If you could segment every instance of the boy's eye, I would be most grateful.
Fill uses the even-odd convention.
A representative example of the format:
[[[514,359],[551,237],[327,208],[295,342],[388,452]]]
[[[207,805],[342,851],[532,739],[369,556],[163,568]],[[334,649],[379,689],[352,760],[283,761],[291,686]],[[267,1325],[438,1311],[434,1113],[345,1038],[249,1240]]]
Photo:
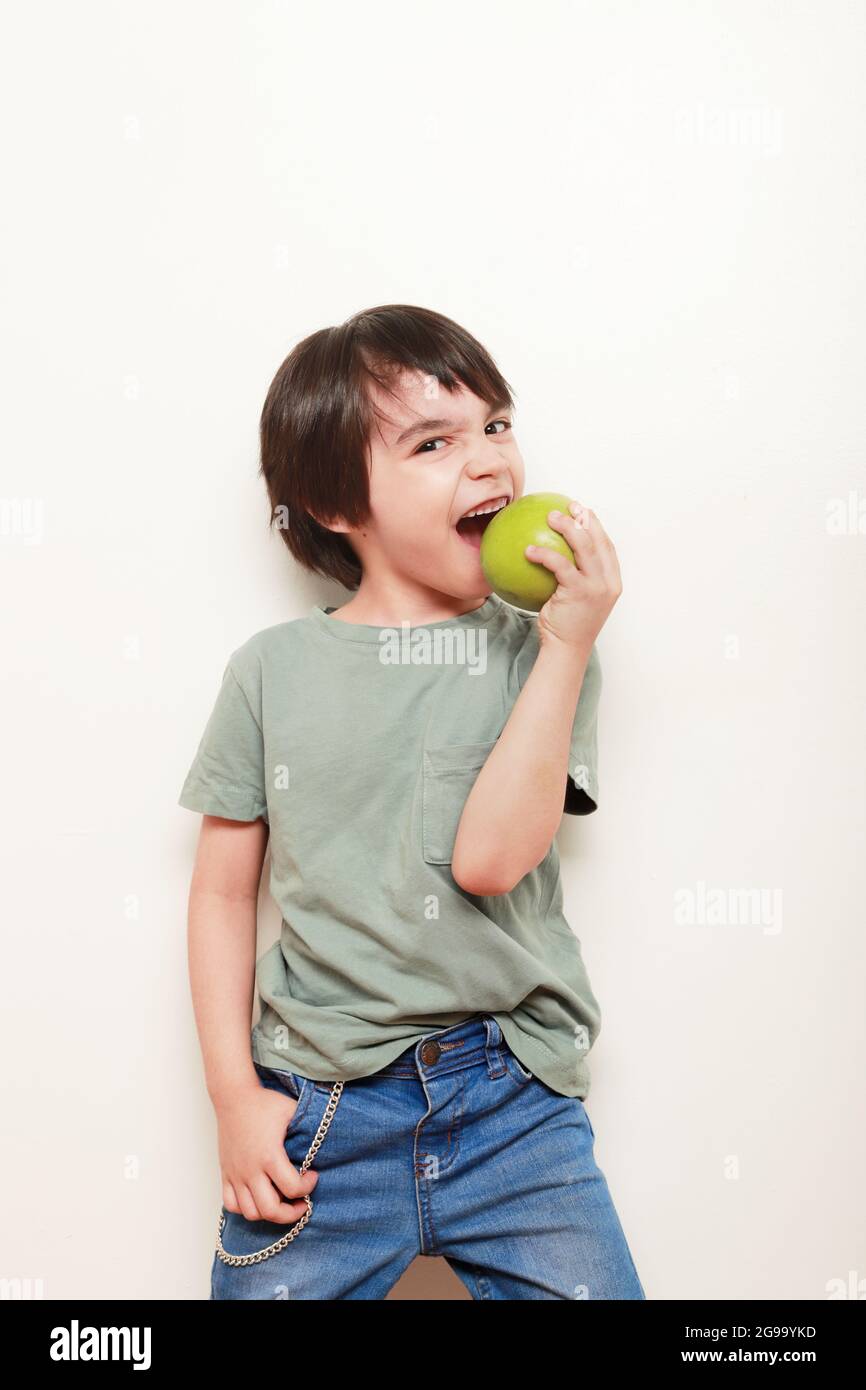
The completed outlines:
[[[440,442],[445,443],[449,442],[441,437],[436,438],[425,441],[415,450],[416,454],[423,451],[434,452],[438,450],[428,450],[426,446]],[[512,428],[511,420],[501,419],[496,421],[490,422],[486,428],[490,429],[492,425],[502,425],[504,428],[496,433],[504,433]]]

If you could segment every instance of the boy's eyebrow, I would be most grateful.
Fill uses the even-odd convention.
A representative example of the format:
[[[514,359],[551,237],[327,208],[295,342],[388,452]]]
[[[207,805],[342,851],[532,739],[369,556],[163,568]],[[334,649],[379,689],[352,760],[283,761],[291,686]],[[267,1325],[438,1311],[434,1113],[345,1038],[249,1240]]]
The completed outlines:
[[[391,447],[395,448],[407,440],[417,435],[441,429],[461,428],[464,422],[446,418],[440,418],[430,419],[426,418],[413,424],[402,431],[394,441]],[[489,413],[512,409],[508,400],[500,399],[492,403],[489,408]]]

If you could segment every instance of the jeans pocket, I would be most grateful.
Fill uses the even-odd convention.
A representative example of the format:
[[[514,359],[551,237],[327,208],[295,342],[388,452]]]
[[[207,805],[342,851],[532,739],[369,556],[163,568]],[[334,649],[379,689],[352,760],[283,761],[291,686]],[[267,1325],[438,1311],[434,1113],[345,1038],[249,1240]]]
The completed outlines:
[[[284,1092],[296,1100],[296,1105],[284,1132],[284,1139],[294,1132],[300,1122],[307,1107],[314,1083],[311,1079],[298,1074],[254,1063],[255,1068],[263,1087]]]
[[[522,1084],[526,1084],[535,1079],[534,1074],[525,1068],[512,1050],[509,1047],[505,1052],[506,1063],[512,1075]]]

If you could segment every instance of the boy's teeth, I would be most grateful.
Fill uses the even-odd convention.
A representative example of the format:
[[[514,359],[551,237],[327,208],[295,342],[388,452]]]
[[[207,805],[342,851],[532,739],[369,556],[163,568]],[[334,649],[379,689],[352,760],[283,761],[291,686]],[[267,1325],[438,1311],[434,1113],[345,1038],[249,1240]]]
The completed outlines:
[[[500,498],[493,502],[475,510],[464,514],[464,519],[478,515],[483,515],[493,511],[501,509],[508,500],[505,498]]]

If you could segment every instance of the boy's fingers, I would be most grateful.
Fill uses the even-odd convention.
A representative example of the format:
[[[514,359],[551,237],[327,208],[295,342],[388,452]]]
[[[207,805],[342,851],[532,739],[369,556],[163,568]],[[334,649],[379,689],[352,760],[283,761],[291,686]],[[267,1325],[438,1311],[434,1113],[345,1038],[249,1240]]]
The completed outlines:
[[[238,1182],[235,1187],[240,1213],[246,1219],[252,1221],[260,1219],[254,1198],[249,1188],[245,1185]]]
[[[585,527],[581,527],[573,515],[561,511],[558,517],[549,512],[546,519],[551,528],[562,534],[574,553],[574,564],[586,573],[592,573],[595,567],[594,561],[595,543],[591,532]]]
[[[281,1147],[267,1171],[270,1178],[278,1190],[287,1198],[295,1202],[312,1191],[318,1180],[318,1172],[309,1168],[303,1175],[290,1162],[284,1148]]]
[[[591,509],[583,507],[582,511],[587,529],[592,536],[597,547],[603,555],[614,550],[613,543],[596,515]]]
[[[592,539],[592,558],[598,562],[596,573],[604,576],[615,586],[618,579],[618,563],[614,546],[595,513],[590,509],[572,500],[570,510],[577,531],[584,530]],[[568,532],[568,538],[577,532]]]
[[[582,528],[592,537],[594,544],[611,544],[610,540],[597,515],[593,510],[573,500],[569,507],[569,513]]]
[[[252,1185],[260,1218],[272,1222],[291,1223],[299,1219],[306,1210],[306,1203],[300,1198],[288,1202],[276,1188],[267,1173],[263,1172],[254,1180]]]
[[[573,584],[578,570],[575,562],[548,547],[535,545],[526,546],[525,555],[528,560],[542,564],[552,572],[560,584]]]
[[[602,570],[609,584],[615,588],[621,588],[621,581],[618,558],[614,544],[601,525],[594,513],[588,511],[589,525],[598,538],[597,553],[601,556]]]
[[[618,557],[615,548],[611,545],[607,571],[606,572],[613,587],[621,592],[622,588],[622,583],[620,567]]]

